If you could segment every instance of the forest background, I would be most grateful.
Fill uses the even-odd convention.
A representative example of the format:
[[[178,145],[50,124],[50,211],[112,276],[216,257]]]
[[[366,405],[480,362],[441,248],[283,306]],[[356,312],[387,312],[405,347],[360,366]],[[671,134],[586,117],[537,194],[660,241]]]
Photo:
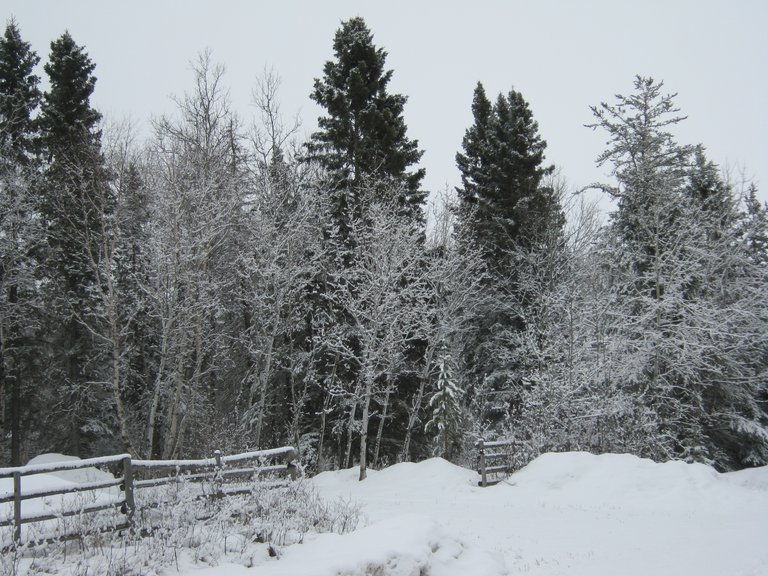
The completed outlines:
[[[608,143],[597,161],[613,178],[591,188],[611,199],[614,209],[606,221],[584,193],[575,195],[545,158],[546,144],[524,95],[514,89],[490,96],[478,82],[471,103],[472,121],[455,156],[462,182],[426,227],[423,152],[404,124],[405,97],[391,91],[387,56],[362,18],[344,20],[333,39],[333,57],[317,75],[311,97],[323,111],[316,131],[303,140],[296,123],[281,114],[278,74],[266,71],[254,86],[255,121],[246,123],[231,110],[223,67],[206,51],[194,61],[190,86],[173,111],[153,119],[151,136],[139,138],[128,124],[108,124],[92,106],[95,64],[68,32],[54,40],[44,69],[49,85],[41,87],[37,55],[11,20],[0,45],[2,364],[3,459],[15,465],[40,452],[57,451],[84,456],[126,451],[146,457],[192,456],[292,443],[299,447],[308,466],[322,469],[359,463],[361,480],[369,461],[374,466],[436,454],[461,461],[478,437],[516,439],[518,465],[547,450],[584,450],[703,461],[724,470],[765,464],[768,458],[766,361],[768,218],[755,185],[712,164],[704,147],[678,143],[673,131],[684,117],[660,81],[636,76],[631,92],[594,105],[592,126]]]

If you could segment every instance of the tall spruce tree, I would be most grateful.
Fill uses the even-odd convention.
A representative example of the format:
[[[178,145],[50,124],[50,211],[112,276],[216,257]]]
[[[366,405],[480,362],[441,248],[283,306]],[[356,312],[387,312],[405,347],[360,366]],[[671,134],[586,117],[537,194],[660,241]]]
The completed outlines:
[[[90,99],[95,87],[96,79],[93,75],[95,65],[88,56],[83,47],[77,45],[68,31],[51,43],[51,51],[48,62],[44,68],[50,80],[50,89],[45,93],[42,108],[41,124],[44,132],[44,140],[49,158],[54,160],[58,157],[71,157],[78,152],[84,150],[87,145],[99,144],[100,137],[97,127],[102,115],[90,106]]]
[[[380,184],[380,195],[397,191],[399,204],[404,212],[418,221],[423,219],[421,208],[427,193],[419,188],[425,172],[421,169],[410,170],[420,159],[423,153],[418,148],[418,141],[407,138],[403,110],[407,97],[388,93],[387,88],[392,76],[392,70],[385,70],[386,51],[373,45],[373,35],[362,18],[356,17],[342,23],[335,36],[333,46],[335,59],[325,63],[323,79],[316,79],[311,98],[328,112],[318,119],[319,130],[313,134],[307,146],[308,157],[317,161],[326,172],[326,186],[330,188],[334,197],[334,215],[342,226],[350,219],[350,212],[358,213],[361,206],[358,196],[362,188],[373,182]]]
[[[31,49],[29,43],[23,41],[15,21],[11,20],[7,25],[4,35],[0,42],[0,147],[4,160],[11,160],[24,164],[28,162],[33,152],[35,133],[35,124],[33,115],[40,101],[39,78],[33,72],[40,59]]]
[[[491,105],[482,84],[478,82],[473,99],[472,108],[474,123],[466,132],[462,143],[463,151],[456,154],[456,160],[462,179],[462,186],[457,189],[461,205],[461,222],[484,248],[488,260],[492,267],[498,267],[510,250],[518,246],[530,246],[541,232],[564,226],[564,219],[553,188],[544,185],[543,179],[553,172],[553,167],[544,165],[546,143],[538,134],[538,126],[527,103],[519,92],[512,90],[506,96],[499,94],[495,104]]]
[[[43,97],[40,120],[44,153],[47,158],[41,202],[50,250],[47,271],[50,276],[47,308],[51,333],[54,334],[52,356],[58,359],[56,369],[50,375],[53,385],[62,387],[55,394],[65,418],[55,418],[55,425],[65,425],[68,438],[65,448],[77,455],[82,451],[83,432],[88,431],[92,440],[110,429],[103,417],[103,399],[92,383],[99,380],[90,361],[93,348],[92,336],[84,321],[95,312],[94,287],[104,234],[108,231],[114,204],[102,152],[98,126],[101,116],[89,103],[97,80],[92,74],[95,67],[83,48],[77,45],[69,33],[65,32],[61,37],[52,42],[49,60],[44,68],[49,77],[50,87]]]
[[[33,183],[37,174],[34,158],[36,131],[33,115],[40,101],[39,78],[33,73],[39,58],[22,39],[15,21],[11,20],[7,25],[4,36],[0,38],[0,306],[0,432],[3,438],[11,437],[11,465],[22,465],[22,420],[29,421],[22,413],[22,396],[31,389],[24,384],[31,381],[30,368],[34,363],[35,355],[31,345],[31,333],[34,325],[37,294],[33,272],[36,268],[36,248],[40,238],[34,211]],[[5,409],[10,398],[10,410]]]
[[[100,223],[92,220],[106,211],[101,209],[107,177],[101,150],[101,134],[98,128],[101,115],[91,107],[90,100],[97,79],[92,75],[95,66],[82,47],[78,46],[66,31],[60,38],[51,43],[49,62],[44,67],[50,81],[50,88],[44,95],[41,110],[40,122],[44,151],[47,157],[46,176],[48,182],[43,193],[43,211],[49,227],[49,239],[55,251],[68,259],[58,261],[71,290],[84,289],[84,271],[78,269],[84,247],[81,242],[82,231],[101,229]]]
[[[544,274],[543,266],[554,258],[551,252],[561,249],[564,218],[556,190],[544,180],[553,173],[553,167],[544,165],[546,143],[539,135],[538,126],[527,103],[519,92],[512,90],[506,95],[500,93],[493,105],[488,98],[482,83],[477,83],[471,107],[475,123],[467,129],[462,144],[464,149],[455,156],[462,178],[462,186],[457,189],[459,200],[459,225],[467,239],[479,246],[489,271],[489,276],[485,284],[485,299],[475,315],[475,338],[465,344],[464,362],[475,374],[474,390],[470,387],[468,396],[480,412],[480,417],[498,423],[506,419],[517,400],[518,391],[527,377],[523,363],[503,361],[510,335],[524,332],[534,320],[535,303],[544,295],[528,290],[520,262],[536,262],[533,273]]]

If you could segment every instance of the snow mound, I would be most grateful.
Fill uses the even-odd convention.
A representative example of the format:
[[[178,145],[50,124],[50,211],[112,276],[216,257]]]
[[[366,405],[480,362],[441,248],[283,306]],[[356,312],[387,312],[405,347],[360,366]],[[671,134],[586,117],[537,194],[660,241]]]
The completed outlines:
[[[22,477],[22,492],[27,493],[45,492],[55,490],[66,490],[81,484],[114,481],[114,475],[94,468],[89,468],[53,471],[48,470]],[[42,466],[66,463],[79,462],[81,458],[55,453],[51,453],[33,457],[26,466]],[[36,498],[25,501],[25,509],[39,511],[50,508],[52,500],[49,498],[45,499]],[[13,495],[13,478],[8,478],[0,479],[0,496]],[[115,487],[90,492],[98,495],[109,494],[115,496],[119,495],[119,489]],[[4,518],[11,513],[9,504],[6,511],[0,505],[0,517]],[[73,499],[65,496],[64,500]]]
[[[419,515],[404,515],[380,522],[347,535],[325,534],[320,535],[302,545],[286,548],[282,557],[278,560],[259,566],[258,573],[265,576],[288,576],[301,575],[324,576],[361,576],[365,575],[410,576],[421,574],[433,576],[461,576],[465,574],[480,576],[496,576],[503,571],[503,559],[490,554],[468,549],[464,543],[444,534],[436,522],[428,517]]]
[[[716,497],[737,488],[768,491],[768,467],[734,473],[722,474],[703,464],[672,461],[661,463],[627,454],[607,454],[597,455],[581,452],[544,454],[500,484],[502,491],[504,486],[527,490],[545,491],[553,497],[589,499],[593,501],[624,501],[628,499],[640,505],[644,505],[651,501],[657,502],[684,499],[689,500]]]
[[[432,458],[418,463],[401,463],[379,470],[368,470],[366,481],[359,482],[359,469],[355,468],[321,473],[312,479],[312,483],[318,488],[324,491],[331,490],[338,492],[346,490],[351,494],[378,493],[395,491],[405,493],[415,493],[428,486],[429,493],[450,492],[476,486],[478,479],[476,472],[455,465],[441,458]]]
[[[768,492],[768,466],[764,466],[756,468],[748,469],[727,473],[722,476],[727,478],[733,485],[742,487],[748,489],[764,492]]]
[[[46,471],[45,474],[57,477],[65,480],[69,482],[79,484],[111,481],[115,477],[111,474],[97,469],[89,466],[89,468],[53,471]],[[52,465],[66,463],[77,462],[82,460],[78,457],[55,453],[47,453],[32,458],[27,464],[27,466]]]

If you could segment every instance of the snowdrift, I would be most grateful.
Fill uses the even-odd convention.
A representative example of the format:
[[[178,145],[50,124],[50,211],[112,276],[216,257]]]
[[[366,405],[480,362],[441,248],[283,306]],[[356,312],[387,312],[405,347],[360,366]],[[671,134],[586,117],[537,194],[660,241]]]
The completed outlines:
[[[546,490],[553,493],[561,491],[574,495],[586,496],[591,494],[598,499],[616,498],[620,500],[630,496],[636,498],[689,494],[733,486],[733,481],[729,475],[720,474],[710,467],[700,464],[689,464],[678,461],[660,463],[626,454],[611,454],[595,455],[581,452],[544,454],[508,479],[506,485],[536,490]],[[766,473],[763,469],[758,475]]]
[[[723,574],[768,575],[768,550],[764,539],[768,531],[768,468],[721,474],[704,465],[678,462],[658,463],[628,455],[575,453],[545,454],[501,484],[488,488],[477,487],[478,474],[436,458],[416,464],[400,464],[378,472],[372,471],[365,482],[357,482],[357,469],[320,474],[312,481],[325,497],[358,501],[370,526],[354,535],[356,539],[378,539],[363,546],[350,536],[335,537],[347,563],[324,564],[321,557],[313,557],[311,574],[379,574],[361,568],[369,558],[373,566],[386,566],[380,574],[395,575],[427,573],[434,576],[469,574],[501,575],[522,572],[531,574],[612,575],[682,574],[719,576]],[[300,574],[290,566],[302,557],[302,547],[297,547],[275,564],[275,574]],[[422,532],[411,533],[391,522],[405,517],[412,526],[421,522]],[[408,551],[392,545],[401,534],[407,534]],[[448,555],[425,552],[425,544],[436,550],[452,550]]]
[[[359,468],[320,473],[312,479],[312,483],[322,491],[337,492],[347,489],[355,493],[364,493],[399,492],[404,494],[417,493],[426,486],[430,486],[430,492],[463,491],[470,487],[477,485],[478,477],[477,472],[454,465],[441,458],[432,458],[418,463],[402,463],[380,470],[368,470],[368,476],[365,481],[359,482]]]

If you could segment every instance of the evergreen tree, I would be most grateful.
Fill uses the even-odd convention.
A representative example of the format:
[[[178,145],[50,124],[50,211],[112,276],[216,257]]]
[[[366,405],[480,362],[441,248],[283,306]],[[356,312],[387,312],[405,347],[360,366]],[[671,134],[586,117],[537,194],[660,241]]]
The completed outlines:
[[[108,413],[103,410],[104,399],[93,383],[101,380],[94,371],[96,367],[90,362],[93,349],[92,334],[85,326],[85,320],[95,312],[94,287],[101,258],[104,236],[109,233],[114,202],[102,153],[98,125],[101,115],[89,105],[96,79],[92,74],[95,67],[83,48],[77,45],[68,32],[51,43],[51,53],[45,68],[50,80],[50,87],[43,97],[40,120],[43,147],[47,160],[41,197],[41,211],[46,223],[49,252],[47,307],[50,333],[54,335],[52,356],[57,359],[56,367],[49,375],[52,385],[62,387],[54,394],[65,417],[55,419],[53,424],[68,426],[67,445],[59,448],[80,454],[82,435],[87,431],[92,440],[109,433]]]
[[[77,45],[69,32],[65,32],[61,37],[51,43],[51,51],[48,62],[44,68],[50,80],[50,88],[44,95],[42,107],[41,125],[44,135],[44,141],[50,160],[55,160],[59,157],[71,157],[78,152],[84,152],[91,146],[99,143],[100,135],[96,128],[102,116],[90,106],[90,99],[95,87],[96,79],[92,74],[96,66],[88,56],[83,47]]]
[[[449,352],[444,347],[438,358],[438,376],[435,392],[429,401],[429,405],[432,410],[432,416],[425,426],[425,432],[433,435],[435,446],[434,454],[450,460],[457,455],[461,446],[462,432],[462,422],[460,402],[462,394],[461,390],[454,378],[453,361]]]
[[[37,166],[33,163],[36,133],[33,116],[41,97],[38,85],[39,79],[33,72],[39,58],[22,39],[15,22],[11,19],[0,42],[0,430],[3,438],[11,437],[11,465],[22,465],[22,424],[30,422],[27,411],[32,407],[28,397],[22,403],[22,396],[28,396],[36,355],[33,345],[38,304],[34,273],[36,269],[40,238],[40,232],[35,212],[33,189],[37,174]],[[6,398],[10,398],[10,411],[6,410]]]
[[[697,146],[693,154],[693,164],[688,171],[688,182],[687,191],[692,201],[696,203],[710,218],[713,224],[720,227],[727,224],[727,215],[733,212],[733,193],[721,177],[717,166],[706,158],[704,146]]]
[[[753,262],[765,266],[768,262],[768,203],[761,203],[757,197],[757,187],[753,184],[748,188],[745,200],[745,209],[746,207],[745,221],[742,225],[742,234],[745,239],[747,249]]]
[[[108,155],[107,160],[110,171],[114,176],[113,184],[116,196],[115,221],[116,234],[110,235],[111,244],[105,254],[109,259],[102,268],[105,289],[101,290],[100,297],[105,304],[102,308],[109,329],[102,331],[109,336],[102,339],[106,345],[105,356],[112,366],[113,397],[118,417],[117,424],[121,434],[122,449],[136,454],[136,437],[129,437],[128,430],[138,419],[142,399],[153,377],[154,353],[157,345],[146,289],[150,281],[149,242],[150,206],[146,175],[138,161],[127,150],[121,155]],[[127,413],[134,409],[130,423]]]
[[[466,132],[462,143],[463,152],[457,153],[456,160],[462,176],[462,187],[457,189],[461,205],[461,224],[469,228],[486,253],[489,264],[498,269],[510,250],[518,246],[529,246],[535,243],[537,236],[553,228],[562,228],[564,221],[558,201],[552,188],[544,185],[543,178],[553,172],[553,166],[543,166],[546,142],[539,136],[537,124],[527,103],[519,92],[512,90],[505,96],[501,93],[493,106],[479,82],[474,93],[472,108],[474,123]]]
[[[694,147],[678,145],[668,127],[682,121],[687,117],[678,115],[679,110],[674,103],[675,94],[661,95],[663,84],[648,78],[637,77],[635,81],[636,92],[628,96],[617,95],[617,105],[602,104],[591,108],[598,122],[588,126],[592,128],[603,127],[610,135],[609,148],[596,159],[599,167],[610,161],[618,186],[596,186],[617,200],[617,209],[612,218],[615,229],[621,237],[646,255],[641,262],[636,263],[638,271],[646,269],[661,256],[658,249],[662,244],[665,233],[674,229],[674,222],[685,202],[681,202],[688,178]],[[708,194],[694,189],[702,187],[694,182],[690,189],[690,196]]]
[[[373,36],[362,18],[356,17],[344,22],[336,33],[333,45],[335,60],[326,62],[323,79],[316,79],[311,98],[328,112],[318,119],[319,131],[313,134],[307,146],[309,159],[316,159],[326,173],[326,186],[330,188],[334,197],[334,216],[343,227],[350,217],[349,210],[358,215],[361,208],[358,196],[362,188],[374,182],[380,185],[379,195],[397,191],[399,204],[403,212],[418,221],[422,220],[421,206],[427,194],[419,188],[425,169],[408,170],[418,162],[423,154],[418,148],[418,141],[407,138],[403,112],[406,96],[388,93],[387,88],[392,76],[392,70],[385,70],[386,51],[373,45]]]
[[[44,94],[40,119],[43,145],[47,156],[46,178],[48,182],[43,193],[42,206],[49,229],[49,240],[59,261],[60,270],[68,282],[67,288],[75,292],[86,288],[88,277],[82,262],[84,251],[93,247],[82,244],[83,232],[101,230],[100,215],[109,213],[109,207],[103,204],[110,199],[105,192],[108,179],[101,150],[101,135],[97,126],[102,116],[90,106],[90,98],[95,86],[96,79],[92,74],[95,66],[82,48],[76,45],[68,32],[51,43],[51,54],[45,68],[50,80],[50,89]]]
[[[40,101],[39,79],[34,73],[34,68],[40,60],[37,54],[30,49],[30,44],[23,41],[15,21],[11,20],[7,25],[4,36],[0,41],[0,149],[4,160],[11,160],[24,164],[28,162],[34,149],[35,127],[33,114]]]
[[[610,338],[620,364],[615,384],[636,396],[639,411],[656,415],[656,429],[646,446],[655,445],[649,455],[704,461],[725,469],[766,460],[765,410],[758,404],[766,349],[765,271],[749,260],[748,246],[739,238],[738,216],[732,190],[718,177],[716,167],[707,161],[701,149],[678,145],[668,127],[682,120],[674,103],[674,95],[662,95],[663,84],[638,76],[633,95],[617,96],[618,104],[595,107],[596,125],[609,133],[608,149],[598,158],[599,163],[610,162],[619,185],[601,187],[617,198],[618,206],[608,232],[613,247],[606,267],[615,297]],[[753,446],[748,455],[742,452],[746,444]]]
[[[360,440],[361,478],[366,474],[369,412],[380,388],[394,385],[395,379],[371,377],[371,363],[358,361],[357,353],[348,354],[347,350],[373,350],[377,358],[385,352],[363,342],[373,327],[357,325],[359,297],[365,290],[366,278],[355,274],[371,264],[365,251],[370,238],[381,239],[383,231],[375,229],[380,218],[386,220],[379,207],[399,222],[398,226],[411,226],[407,236],[417,243],[410,248],[418,250],[423,220],[422,205],[427,193],[419,188],[425,171],[416,167],[422,155],[417,142],[408,138],[403,113],[406,97],[387,92],[393,72],[386,69],[386,52],[373,44],[373,36],[363,19],[358,17],[343,22],[333,41],[334,59],[325,63],[323,78],[316,79],[311,98],[327,111],[318,121],[319,128],[306,146],[307,158],[322,170],[319,186],[322,194],[328,197],[328,212],[323,227],[327,246],[317,278],[317,296],[309,295],[313,307],[312,318],[323,318],[320,329],[339,335],[339,345],[320,354],[330,354],[330,362],[323,361],[318,370],[321,381],[339,383],[351,391],[348,405],[341,408],[348,416],[340,428],[348,433],[344,459],[352,458],[352,442]],[[375,341],[389,335],[395,328],[391,327],[375,335]],[[405,294],[419,287],[402,285],[399,290]],[[389,393],[385,393],[382,414],[387,413]],[[365,428],[357,434],[359,408],[363,413],[359,425]],[[334,285],[338,278],[346,278],[341,285]],[[387,295],[384,302],[397,300]],[[389,238],[382,243],[401,241]],[[374,460],[379,451],[374,449]]]
[[[511,355],[503,353],[511,335],[529,329],[541,332],[541,327],[532,326],[537,303],[545,295],[527,289],[525,279],[521,276],[522,262],[537,262],[532,271],[534,275],[546,275],[545,264],[556,259],[554,252],[561,250],[564,219],[557,192],[548,180],[554,167],[544,165],[545,142],[538,133],[538,126],[527,103],[519,92],[512,90],[507,95],[499,94],[494,104],[487,98],[483,85],[479,82],[474,93],[472,108],[474,122],[465,133],[462,152],[457,153],[456,160],[462,176],[462,187],[457,188],[459,199],[459,225],[465,236],[480,246],[490,274],[485,286],[485,300],[477,311],[475,339],[466,343],[463,361],[475,372],[474,385],[468,389],[468,395],[481,411],[481,419],[489,418],[496,423],[508,417],[518,399],[517,391],[527,377],[523,363],[510,361]]]

